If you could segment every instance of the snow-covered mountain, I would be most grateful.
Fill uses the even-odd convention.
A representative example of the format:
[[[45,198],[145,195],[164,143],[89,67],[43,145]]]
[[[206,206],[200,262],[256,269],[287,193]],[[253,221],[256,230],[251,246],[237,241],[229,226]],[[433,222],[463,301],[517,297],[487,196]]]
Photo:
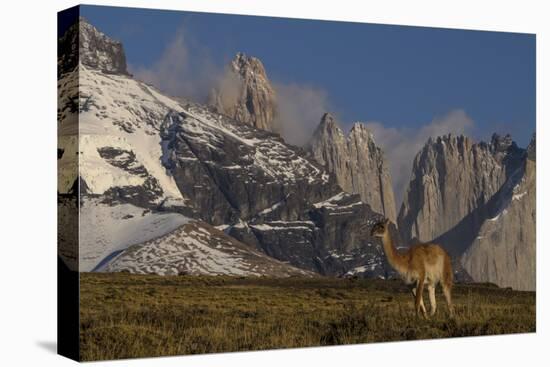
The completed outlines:
[[[165,95],[155,88],[135,79],[119,64],[121,47],[81,18],[79,27],[71,27],[68,32],[80,31],[80,37],[65,35],[63,39],[80,39],[79,51],[87,56],[75,65],[72,58],[59,58],[59,147],[58,151],[60,223],[71,223],[76,209],[80,215],[80,248],[74,252],[75,235],[60,236],[60,256],[67,262],[79,260],[80,271],[98,270],[172,273],[176,271],[191,273],[264,274],[285,276],[296,273],[296,267],[325,274],[342,275],[351,272],[366,276],[383,276],[386,272],[380,247],[373,244],[365,225],[381,217],[357,196],[344,193],[331,175],[305,152],[284,142],[280,136],[217,113],[209,107]],[[225,230],[223,236],[210,226]]]
[[[259,251],[253,249],[221,231],[203,222],[197,221],[192,221],[161,237],[129,247],[113,258],[105,266],[101,266],[96,270],[106,272],[125,271],[144,274],[151,273],[162,275],[176,275],[187,274],[194,275],[205,274],[209,275],[266,276],[313,276],[314,273],[299,269],[278,261]]]
[[[58,190],[61,194],[68,192],[76,179],[73,175],[78,171],[64,168],[75,163],[74,154],[78,153],[80,169],[79,174],[85,185],[80,189],[89,195],[104,195],[114,201],[121,200],[132,202],[142,206],[156,206],[167,203],[171,205],[185,206],[186,200],[179,191],[172,176],[168,174],[161,161],[162,149],[159,131],[161,122],[169,111],[181,110],[178,103],[162,95],[156,90],[125,75],[107,74],[80,64],[76,69],[64,75],[58,82],[60,113],[59,133],[60,147],[64,152],[60,160],[62,178],[59,182]]]
[[[106,259],[130,246],[154,239],[172,231],[193,220],[178,213],[157,211],[153,211],[127,203],[114,204],[104,203],[102,199],[86,197],[80,203],[80,224],[79,228],[80,238],[80,271],[90,271],[99,268]]]

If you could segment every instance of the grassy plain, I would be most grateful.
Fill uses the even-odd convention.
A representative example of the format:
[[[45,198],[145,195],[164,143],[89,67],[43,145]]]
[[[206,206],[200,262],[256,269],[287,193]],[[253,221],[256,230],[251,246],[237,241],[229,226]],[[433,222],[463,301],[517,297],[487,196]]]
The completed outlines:
[[[83,273],[81,277],[81,360],[95,360],[300,347],[500,334],[534,332],[536,327],[535,292],[516,292],[487,284],[456,285],[453,292],[456,317],[449,320],[446,306],[439,288],[437,294],[439,308],[435,317],[425,320],[416,318],[413,309],[413,299],[409,289],[399,281],[320,278],[289,278],[285,279],[190,276],[163,276],[147,275]]]

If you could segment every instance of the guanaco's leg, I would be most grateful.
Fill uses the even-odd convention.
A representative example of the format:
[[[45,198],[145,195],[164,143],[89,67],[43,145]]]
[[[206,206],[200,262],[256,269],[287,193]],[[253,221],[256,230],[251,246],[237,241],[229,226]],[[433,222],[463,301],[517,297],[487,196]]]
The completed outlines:
[[[415,304],[415,308],[417,316],[418,316],[420,315],[420,311],[422,311],[422,315],[426,318],[426,310],[423,304],[423,296],[424,284],[425,276],[421,275],[418,280],[417,284],[416,295]]]
[[[423,301],[423,297],[421,297],[420,303],[420,307],[421,311],[425,314],[427,312]],[[412,289],[413,298],[415,303],[416,303],[417,285],[415,285]]]
[[[444,284],[442,286],[444,295],[448,306],[449,312],[449,314],[451,318],[454,317],[454,307],[452,303],[451,294],[451,290],[452,286]]]
[[[437,307],[435,293],[435,285],[431,284],[428,285],[429,298],[431,307],[430,310],[430,316],[433,316],[436,312]]]

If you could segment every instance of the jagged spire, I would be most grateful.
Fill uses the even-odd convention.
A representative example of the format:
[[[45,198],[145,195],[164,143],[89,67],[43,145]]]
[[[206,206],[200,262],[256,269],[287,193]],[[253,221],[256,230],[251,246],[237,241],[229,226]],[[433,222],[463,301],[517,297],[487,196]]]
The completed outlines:
[[[260,59],[252,56],[249,56],[242,52],[238,52],[235,56],[231,63],[233,70],[243,75],[250,72],[257,73],[266,78],[266,72],[263,64]]]
[[[318,126],[306,148],[310,150],[317,161],[325,166],[327,170],[335,175],[338,183],[344,191],[359,194],[362,201],[370,205],[374,211],[382,214],[395,222],[396,218],[396,210],[392,185],[388,167],[380,148],[376,146],[372,134],[365,124],[359,122],[354,124],[346,137],[339,126],[337,121],[331,113],[327,112],[322,117]]]
[[[325,112],[321,118],[319,125],[317,129],[320,130],[340,131],[341,133],[341,130],[334,116],[329,112]]]
[[[276,113],[276,93],[269,80],[262,62],[257,58],[238,52],[231,62],[224,78],[211,92],[209,98],[209,105],[213,107],[217,112],[228,116],[238,121],[264,130],[275,131],[276,129],[273,123]]]
[[[364,123],[359,122],[355,122],[350,130],[350,132],[348,136],[348,139],[352,137],[358,137],[361,139],[365,139],[369,143],[375,143],[373,134],[367,127]]]

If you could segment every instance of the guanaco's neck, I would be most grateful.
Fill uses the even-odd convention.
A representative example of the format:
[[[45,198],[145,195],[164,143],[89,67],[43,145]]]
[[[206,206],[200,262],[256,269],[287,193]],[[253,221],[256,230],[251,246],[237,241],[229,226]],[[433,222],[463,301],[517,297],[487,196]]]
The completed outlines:
[[[383,246],[386,256],[390,265],[399,273],[403,273],[407,271],[407,265],[406,256],[400,254],[395,247],[392,239],[390,234],[388,230],[386,230],[382,238]]]

